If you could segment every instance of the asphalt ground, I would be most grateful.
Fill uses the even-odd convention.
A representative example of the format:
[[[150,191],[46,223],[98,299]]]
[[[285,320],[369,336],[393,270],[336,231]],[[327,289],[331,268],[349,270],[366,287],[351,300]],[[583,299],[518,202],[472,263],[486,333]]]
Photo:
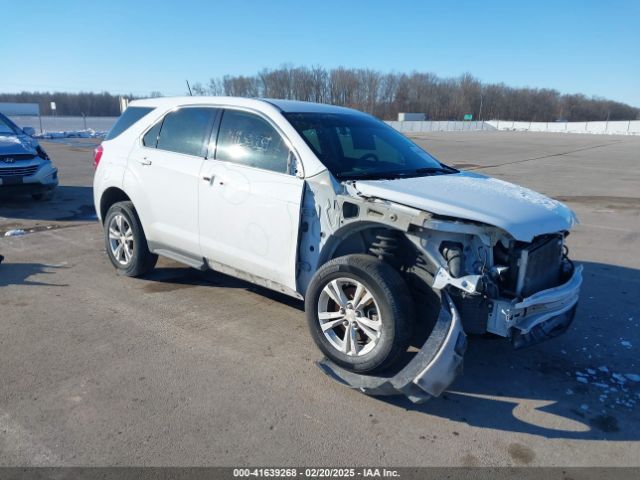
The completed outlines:
[[[23,236],[0,237],[0,253],[7,257],[0,267],[0,465],[272,465],[361,466],[484,465],[620,466],[640,464],[640,384],[634,376],[640,373],[640,138],[628,137],[504,132],[440,132],[414,138],[444,162],[521,184],[567,202],[582,220],[568,240],[572,258],[585,266],[583,293],[574,326],[564,336],[517,352],[506,341],[472,337],[465,359],[465,371],[442,397],[417,406],[401,398],[374,399],[333,382],[315,366],[320,357],[307,331],[301,303],[215,272],[201,273],[164,259],[147,279],[131,279],[116,275],[104,252],[101,228],[95,220],[92,202],[91,140],[43,144],[60,170],[60,185],[52,202],[40,203],[28,199],[0,199],[0,236],[10,229],[25,229]]]

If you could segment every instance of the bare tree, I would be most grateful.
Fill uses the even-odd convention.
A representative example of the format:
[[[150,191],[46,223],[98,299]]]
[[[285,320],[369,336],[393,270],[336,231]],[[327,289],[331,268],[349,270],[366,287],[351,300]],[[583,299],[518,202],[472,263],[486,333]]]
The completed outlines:
[[[442,78],[428,72],[384,73],[370,69],[332,68],[283,65],[274,69],[263,69],[255,75],[225,75],[221,78],[213,78],[205,85],[198,82],[191,86],[194,95],[222,95],[292,99],[335,104],[359,109],[384,119],[396,119],[399,112],[419,112],[434,120],[462,119],[465,114],[472,114],[475,119],[479,117],[482,102],[482,118],[527,121],[558,121],[628,120],[640,118],[640,109],[629,105],[597,97],[589,98],[580,94],[561,94],[553,89],[513,88],[500,83],[483,83],[468,73],[455,78]],[[12,94],[0,94],[0,102],[26,102],[39,103],[43,114],[50,114],[50,101],[56,101],[58,115],[116,115],[120,114],[118,97],[108,93],[23,92]],[[160,96],[161,92],[151,92],[151,97]]]
[[[196,96],[202,96],[207,95],[208,91],[200,82],[195,82],[191,87],[191,92]]]
[[[247,97],[255,97],[259,96],[258,81],[255,77],[225,75],[222,80],[222,85],[225,95]]]

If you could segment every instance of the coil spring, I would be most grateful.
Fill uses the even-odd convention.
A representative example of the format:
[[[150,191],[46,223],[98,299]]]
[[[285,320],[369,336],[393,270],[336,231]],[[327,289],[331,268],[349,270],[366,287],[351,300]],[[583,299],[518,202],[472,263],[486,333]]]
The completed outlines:
[[[369,249],[370,253],[376,256],[381,260],[390,262],[397,258],[399,247],[399,240],[397,234],[389,232],[384,232],[386,233],[376,235],[376,240],[371,245]]]

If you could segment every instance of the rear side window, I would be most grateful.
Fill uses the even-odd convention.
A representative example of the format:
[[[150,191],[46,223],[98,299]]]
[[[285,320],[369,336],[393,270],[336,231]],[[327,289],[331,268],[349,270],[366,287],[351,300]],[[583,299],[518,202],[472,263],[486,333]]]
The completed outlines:
[[[153,107],[137,107],[128,107],[119,118],[113,126],[105,138],[106,141],[115,138],[135,123],[154,109]]]
[[[167,115],[162,123],[157,143],[157,148],[160,149],[184,154],[204,157],[206,153],[207,142],[215,117],[217,110],[213,108],[195,107],[187,107],[172,112]],[[152,129],[147,135],[153,131]],[[152,142],[152,139],[147,140]]]
[[[255,115],[241,111],[225,110],[220,127],[216,152],[216,159],[282,173],[286,173],[289,154],[289,149],[277,131],[265,120]]]

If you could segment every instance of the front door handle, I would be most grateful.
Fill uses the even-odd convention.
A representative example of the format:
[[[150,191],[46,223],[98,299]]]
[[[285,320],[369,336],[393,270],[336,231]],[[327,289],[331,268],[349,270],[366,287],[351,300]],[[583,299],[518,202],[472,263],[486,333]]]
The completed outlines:
[[[150,165],[153,163],[147,157],[143,157],[143,158],[139,160],[139,163],[144,166]]]

